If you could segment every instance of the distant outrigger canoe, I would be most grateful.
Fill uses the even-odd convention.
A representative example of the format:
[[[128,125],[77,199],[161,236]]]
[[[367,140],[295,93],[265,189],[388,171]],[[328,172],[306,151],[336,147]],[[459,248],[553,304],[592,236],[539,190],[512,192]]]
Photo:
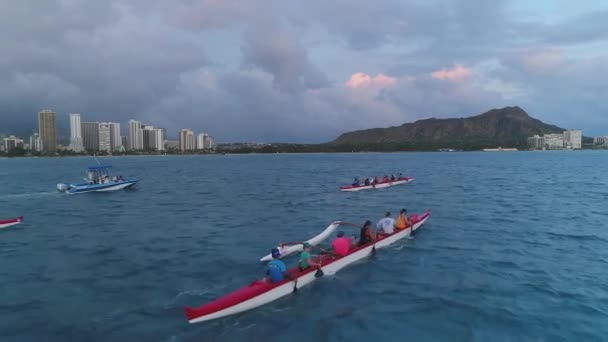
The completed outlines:
[[[343,186],[340,187],[340,191],[351,192],[364,190],[371,189],[384,188],[393,186],[401,184],[406,184],[414,180],[414,178],[408,177],[397,178],[395,181],[381,182],[375,184],[365,185],[364,184],[357,186],[353,185]]]
[[[20,216],[20,217],[12,219],[0,220],[0,229],[5,228],[12,226],[17,225],[23,222],[24,217],[22,216]]]
[[[108,165],[106,166],[92,166],[87,169],[87,178],[85,179],[88,183],[71,184],[61,183],[57,184],[58,191],[70,194],[74,194],[92,192],[102,192],[115,191],[129,188],[135,185],[139,181],[136,179],[122,179],[122,176],[118,177],[110,177],[108,169],[112,167]]]

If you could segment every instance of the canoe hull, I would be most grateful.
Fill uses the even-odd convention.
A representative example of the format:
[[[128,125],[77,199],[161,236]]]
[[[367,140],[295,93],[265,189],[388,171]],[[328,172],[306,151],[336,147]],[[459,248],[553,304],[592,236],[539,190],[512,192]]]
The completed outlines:
[[[17,225],[23,222],[23,216],[21,217],[13,219],[1,220],[0,221],[0,229],[7,228],[12,226]]]
[[[354,192],[364,190],[384,188],[395,186],[395,185],[406,184],[413,181],[415,179],[413,178],[407,178],[407,179],[392,181],[394,182],[380,183],[375,185],[351,186],[344,186],[340,188],[340,191],[349,192]]]
[[[189,323],[198,323],[239,313],[261,306],[293,293],[294,289],[298,289],[312,283],[316,278],[316,269],[309,269],[303,272],[293,268],[288,271],[295,280],[284,280],[276,284],[269,283],[265,280],[257,280],[247,286],[198,308],[186,308],[185,312]],[[343,257],[335,257],[327,255],[321,256],[322,270],[325,275],[332,275],[348,265],[363,259],[372,254],[374,249],[382,248],[408,236],[423,225],[430,216],[428,212],[419,217],[413,227],[398,231],[382,239],[377,242],[353,249],[349,254]]]

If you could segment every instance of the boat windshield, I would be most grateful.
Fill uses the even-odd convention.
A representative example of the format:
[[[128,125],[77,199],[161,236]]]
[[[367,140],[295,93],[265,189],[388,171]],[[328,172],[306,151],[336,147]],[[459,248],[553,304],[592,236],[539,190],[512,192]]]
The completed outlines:
[[[87,173],[87,180],[89,184],[103,184],[113,182],[117,182],[122,181],[122,176],[116,177],[111,177],[109,170],[112,166],[95,166],[87,168]]]

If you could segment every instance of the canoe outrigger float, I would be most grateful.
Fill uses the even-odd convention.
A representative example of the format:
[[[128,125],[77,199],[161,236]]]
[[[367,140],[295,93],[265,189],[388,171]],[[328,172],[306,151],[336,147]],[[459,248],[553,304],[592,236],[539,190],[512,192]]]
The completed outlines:
[[[104,166],[92,166],[87,169],[87,178],[85,178],[86,183],[74,184],[69,184],[61,183],[57,184],[58,191],[70,194],[74,194],[90,192],[103,192],[120,190],[129,188],[135,185],[139,181],[136,179],[123,179],[122,176],[116,177],[110,177],[109,170],[111,166],[108,165]]]
[[[351,192],[372,189],[384,188],[402,184],[406,184],[414,180],[414,178],[408,177],[404,177],[396,180],[395,181],[381,182],[375,184],[365,185],[364,184],[357,186],[353,185],[343,186],[340,187],[340,191]]]
[[[17,225],[23,222],[24,217],[22,216],[20,216],[20,217],[12,219],[0,220],[0,229],[5,228],[12,226]]]
[[[267,278],[256,280],[244,287],[197,308],[185,307],[185,313],[189,323],[197,323],[240,313],[261,306],[293,293],[298,289],[311,283],[321,275],[332,275],[341,269],[372,254],[376,249],[385,247],[399,240],[409,236],[411,232],[420,228],[430,216],[430,210],[421,215],[412,215],[411,219],[413,226],[409,228],[381,237],[377,241],[361,246],[352,248],[346,256],[338,256],[325,254],[314,258],[314,261],[322,265],[318,268],[312,267],[303,271],[296,267],[292,268],[287,271],[291,279],[286,279],[277,283],[271,283]],[[334,224],[339,225],[343,222],[336,221],[325,230],[331,228]]]

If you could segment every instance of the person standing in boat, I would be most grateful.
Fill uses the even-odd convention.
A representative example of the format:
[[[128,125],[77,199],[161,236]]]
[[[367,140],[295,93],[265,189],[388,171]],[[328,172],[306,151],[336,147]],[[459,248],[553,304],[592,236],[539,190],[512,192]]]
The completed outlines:
[[[371,221],[367,220],[364,224],[360,231],[360,236],[359,241],[357,245],[362,246],[368,243],[372,242],[376,240],[376,235],[374,231],[372,230],[371,225]]]
[[[403,230],[411,226],[411,223],[407,216],[407,211],[404,207],[404,209],[401,209],[400,213],[396,221],[395,225],[395,229],[399,230]]]
[[[310,254],[311,249],[312,251],[312,247],[309,242],[304,242],[303,245],[303,250],[300,255],[299,263],[299,267],[300,271],[303,271],[313,266],[319,267],[322,265],[321,264],[313,261],[312,259],[313,255]]]
[[[392,234],[394,230],[395,223],[395,219],[391,218],[391,213],[386,211],[385,216],[385,217],[378,221],[376,225],[376,227],[379,231],[380,232],[384,234]]]
[[[282,281],[285,277],[285,272],[287,271],[285,263],[279,259],[281,255],[279,249],[275,247],[271,251],[271,253],[273,260],[268,263],[268,268],[267,273],[270,277],[271,283],[276,283]]]

